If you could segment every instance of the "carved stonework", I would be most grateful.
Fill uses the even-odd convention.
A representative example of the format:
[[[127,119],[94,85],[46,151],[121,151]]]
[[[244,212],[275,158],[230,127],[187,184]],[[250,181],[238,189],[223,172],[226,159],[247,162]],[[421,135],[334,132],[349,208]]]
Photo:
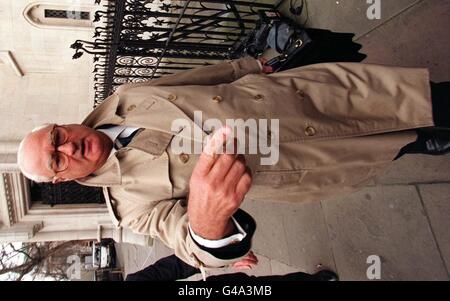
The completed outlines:
[[[25,218],[30,208],[29,189],[29,182],[21,173],[15,172],[5,172],[3,169],[0,178],[0,209],[2,224],[0,227],[0,241],[26,241],[33,238],[43,227],[43,221],[26,221]]]
[[[4,190],[6,205],[7,209],[8,221],[3,221],[10,226],[14,225],[15,219],[15,214],[13,201],[12,197],[12,193],[11,189],[12,189],[7,177],[3,174],[3,180]]]
[[[34,237],[36,233],[40,231],[44,225],[41,221],[37,223],[17,223],[9,227],[0,227],[0,242],[21,242],[28,241]]]
[[[4,203],[2,207],[6,210],[7,216],[3,215],[3,223],[7,225],[11,226],[20,221],[27,213],[30,207],[29,186],[29,182],[22,174],[18,173],[2,173],[1,175],[3,192],[3,196],[2,198]]]

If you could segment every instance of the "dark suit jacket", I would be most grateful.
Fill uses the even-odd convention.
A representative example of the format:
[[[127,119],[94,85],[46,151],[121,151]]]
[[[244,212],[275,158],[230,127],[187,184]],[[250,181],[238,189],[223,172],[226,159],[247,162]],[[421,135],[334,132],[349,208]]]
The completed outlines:
[[[144,269],[133,274],[131,274],[126,277],[126,281],[175,281],[181,279],[185,279],[200,272],[200,270],[185,263],[174,255],[169,256],[159,260],[154,264],[149,266]],[[218,275],[208,277],[206,281],[238,281],[242,282],[251,281],[257,281],[261,282],[268,281],[319,281],[324,280],[318,275],[311,275],[299,272],[285,275],[275,276],[264,276],[260,277],[250,276],[244,273],[237,273]]]

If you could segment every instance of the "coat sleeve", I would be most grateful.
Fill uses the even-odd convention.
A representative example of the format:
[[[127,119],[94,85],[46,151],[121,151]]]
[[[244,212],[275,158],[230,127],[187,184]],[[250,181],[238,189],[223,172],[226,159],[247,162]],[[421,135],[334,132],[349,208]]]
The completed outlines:
[[[215,249],[209,249],[197,244],[191,236],[188,229],[188,221],[187,208],[184,204],[184,200],[167,200],[155,202],[148,202],[147,204],[132,202],[128,200],[124,200],[119,194],[110,194],[111,201],[121,205],[117,206],[120,221],[120,226],[132,229],[136,234],[150,235],[154,237],[158,237],[165,245],[174,250],[176,256],[185,262],[197,268],[201,267],[212,268],[226,266],[238,260],[244,256],[250,251],[251,245],[251,240],[256,226],[254,221],[251,216],[240,210],[234,215],[235,218],[247,234],[244,240],[238,243],[221,248]],[[120,199],[120,203],[114,201]]]
[[[254,74],[261,73],[261,65],[257,60],[251,57],[247,57],[235,60],[193,69],[176,73],[146,82],[140,83],[134,83],[121,85],[116,91],[120,93],[130,88],[149,85],[158,86],[171,86],[194,85],[214,85],[232,82],[248,74]]]

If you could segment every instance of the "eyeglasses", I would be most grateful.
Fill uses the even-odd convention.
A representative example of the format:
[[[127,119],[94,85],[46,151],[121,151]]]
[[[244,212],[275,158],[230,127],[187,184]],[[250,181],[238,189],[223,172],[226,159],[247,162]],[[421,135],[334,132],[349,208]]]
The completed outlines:
[[[68,156],[64,153],[57,151],[58,147],[66,143],[68,139],[68,134],[67,130],[63,127],[58,126],[55,124],[52,129],[50,133],[51,143],[54,148],[54,152],[52,153],[51,158],[50,166],[52,170],[55,174],[64,171],[68,168],[69,160]]]

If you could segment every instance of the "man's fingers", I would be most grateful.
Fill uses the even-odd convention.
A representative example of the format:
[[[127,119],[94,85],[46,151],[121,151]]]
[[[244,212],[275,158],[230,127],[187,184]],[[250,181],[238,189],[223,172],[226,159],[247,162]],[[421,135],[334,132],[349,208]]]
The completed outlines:
[[[200,156],[198,161],[193,170],[193,174],[197,174],[202,176],[206,176],[209,172],[214,164],[215,160],[214,156],[210,156],[204,153],[203,152]]]
[[[246,257],[233,264],[233,268],[238,269],[250,269],[258,264],[258,261],[256,257],[254,258],[248,258]]]
[[[231,128],[227,127],[223,127],[216,131],[210,139],[208,136],[206,144],[193,171],[195,173],[204,176],[208,174],[212,168],[217,158],[216,154],[220,151],[217,150],[222,147],[227,140],[231,134]]]
[[[236,155],[222,154],[216,160],[208,175],[210,178],[214,178],[223,182],[226,176],[236,159]]]
[[[242,155],[240,155],[236,157],[236,159],[231,167],[228,172],[225,178],[225,184],[228,185],[233,186],[231,187],[235,188],[243,174],[246,170],[245,161],[245,157]]]
[[[250,251],[247,255],[246,258],[250,258],[251,259],[256,260],[257,263],[258,261],[258,260],[256,256],[253,252],[254,251]]]
[[[232,139],[232,140],[229,145],[229,149],[224,150],[224,154],[219,155],[210,171],[209,176],[220,180],[224,180],[231,167],[232,167],[236,159],[236,155],[235,154],[237,151],[237,143],[235,139]],[[225,145],[224,148],[226,147]]]
[[[250,189],[252,181],[252,178],[249,171],[247,170],[241,177],[236,187],[236,193],[239,197],[243,199],[247,193]]]
[[[234,269],[239,270],[248,270],[252,269],[252,266],[248,265],[240,265],[234,264],[233,267]]]
[[[203,153],[210,156],[214,156],[218,153],[220,153],[223,147],[223,146],[226,142],[231,136],[232,132],[231,128],[227,126],[224,126],[215,132],[211,138],[208,137],[207,140],[206,144],[203,150]]]
[[[243,259],[236,263],[236,264],[245,265],[256,265],[258,262],[258,260],[256,259],[245,258]]]

